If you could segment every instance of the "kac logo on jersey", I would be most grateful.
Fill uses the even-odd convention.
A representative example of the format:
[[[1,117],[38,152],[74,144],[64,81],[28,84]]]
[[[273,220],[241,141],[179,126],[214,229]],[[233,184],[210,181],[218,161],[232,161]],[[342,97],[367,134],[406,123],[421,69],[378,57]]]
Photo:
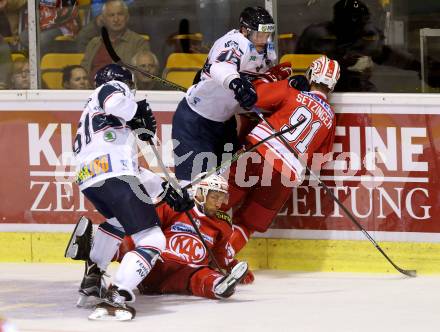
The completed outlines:
[[[169,249],[177,255],[187,255],[192,263],[197,263],[202,262],[206,255],[206,250],[203,244],[199,238],[193,235],[187,234],[175,234],[170,238],[169,243]]]

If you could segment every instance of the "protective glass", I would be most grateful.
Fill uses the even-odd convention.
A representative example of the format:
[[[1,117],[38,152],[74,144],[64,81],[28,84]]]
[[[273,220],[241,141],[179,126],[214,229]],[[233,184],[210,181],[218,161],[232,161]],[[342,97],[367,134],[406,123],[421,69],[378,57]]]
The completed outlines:
[[[249,30],[249,35],[248,37],[251,42],[255,45],[263,45],[273,40],[273,33],[271,32],[263,32],[259,31]]]
[[[134,97],[136,94],[137,89],[135,81],[130,80],[128,81],[124,81],[124,83],[128,86],[130,90]]]

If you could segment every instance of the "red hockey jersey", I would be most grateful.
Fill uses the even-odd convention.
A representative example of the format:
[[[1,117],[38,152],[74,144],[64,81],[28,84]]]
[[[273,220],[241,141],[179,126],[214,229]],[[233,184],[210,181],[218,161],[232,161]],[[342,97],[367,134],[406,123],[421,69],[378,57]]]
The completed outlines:
[[[172,260],[187,264],[204,265],[208,265],[210,261],[209,255],[186,214],[182,213],[176,212],[166,204],[159,206],[156,210],[162,223],[162,229],[165,235],[167,241],[166,248],[162,253],[162,257],[165,261]],[[232,227],[230,218],[226,213],[218,211],[216,217],[211,218],[201,213],[195,208],[189,211],[189,212],[198,226],[207,244],[213,252],[218,262],[222,267],[226,267],[232,259],[228,241],[232,233]]]
[[[287,80],[277,82],[260,84],[256,86],[258,98],[257,107],[273,112],[266,120],[278,131],[285,129],[287,125],[293,125],[305,119],[301,125],[293,130],[283,135],[290,145],[300,156],[305,161],[310,164],[314,153],[330,153],[333,145],[336,121],[334,111],[322,93],[316,91],[302,92],[290,87]],[[278,138],[273,138],[256,149],[277,171],[293,181],[301,178],[304,168],[301,164],[286,147],[284,143]],[[252,145],[274,133],[264,122],[260,122],[246,138]]]

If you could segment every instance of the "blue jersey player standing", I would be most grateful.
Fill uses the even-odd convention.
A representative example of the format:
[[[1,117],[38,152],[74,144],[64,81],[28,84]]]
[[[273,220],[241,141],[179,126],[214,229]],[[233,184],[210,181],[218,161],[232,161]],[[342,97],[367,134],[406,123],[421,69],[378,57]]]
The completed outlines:
[[[245,75],[252,76],[262,74],[275,64],[276,56],[272,40],[275,27],[273,19],[269,13],[262,7],[246,7],[241,14],[239,30],[232,30],[216,41],[210,51],[206,62],[202,70],[200,80],[197,84],[191,86],[183,99],[179,104],[173,118],[172,137],[174,141],[174,151],[176,176],[183,184],[188,182],[200,173],[214,166],[220,162],[226,143],[237,144],[235,116],[240,110],[250,108],[257,102],[257,95],[251,83],[246,79]]]
[[[106,220],[97,229],[91,250],[87,243],[91,238],[91,224],[81,219],[74,231],[68,245],[65,256],[73,258],[86,260],[84,276],[79,290],[80,296],[78,306],[83,306],[90,297],[97,297],[102,301],[88,318],[98,320],[103,319],[126,320],[133,319],[136,311],[125,303],[133,302],[135,298],[132,291],[149,273],[165,246],[165,238],[160,227],[160,221],[142,182],[138,165],[136,136],[140,130],[139,139],[148,140],[155,135],[156,123],[148,103],[144,100],[138,102],[134,101],[134,86],[132,73],[127,69],[116,64],[110,64],[99,70],[95,77],[96,89],[88,100],[79,122],[73,148],[75,156],[77,181],[81,191]],[[102,277],[125,235],[130,235],[135,244],[135,248],[125,255],[113,279],[111,286],[107,291],[102,282]],[[163,199],[176,210],[185,211],[191,209],[194,205],[185,190],[182,197],[169,187]],[[86,252],[79,252],[85,241]]]

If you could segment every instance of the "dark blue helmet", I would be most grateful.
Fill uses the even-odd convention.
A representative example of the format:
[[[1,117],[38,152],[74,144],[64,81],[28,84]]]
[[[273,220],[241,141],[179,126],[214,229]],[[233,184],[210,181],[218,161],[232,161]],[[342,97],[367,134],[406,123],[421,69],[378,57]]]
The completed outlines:
[[[133,75],[128,69],[117,64],[110,64],[98,70],[96,74],[94,79],[96,88],[102,85],[107,82],[114,80],[122,82],[128,85],[130,89],[134,89],[134,80]]]

